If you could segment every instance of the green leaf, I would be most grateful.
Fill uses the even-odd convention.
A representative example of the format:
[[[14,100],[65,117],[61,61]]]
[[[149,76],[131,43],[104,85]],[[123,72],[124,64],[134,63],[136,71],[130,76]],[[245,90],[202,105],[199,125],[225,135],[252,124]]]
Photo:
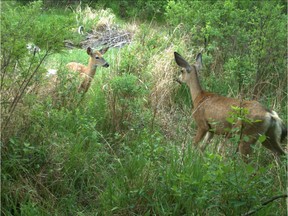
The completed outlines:
[[[250,140],[249,136],[244,136],[243,139],[246,143],[247,142]]]
[[[234,122],[235,124],[234,119],[233,117],[227,117],[226,120],[227,122],[233,124]]]
[[[266,139],[267,137],[264,135],[260,135],[258,139],[259,142],[263,143]]]

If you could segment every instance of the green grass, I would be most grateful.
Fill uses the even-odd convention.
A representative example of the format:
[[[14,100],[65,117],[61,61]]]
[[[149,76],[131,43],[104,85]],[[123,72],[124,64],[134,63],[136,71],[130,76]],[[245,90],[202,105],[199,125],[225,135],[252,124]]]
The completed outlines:
[[[88,57],[84,49],[64,50],[49,56],[43,65],[43,70],[50,68],[57,69],[64,74],[61,78],[63,85],[58,87],[55,94],[50,94],[45,87],[42,98],[35,92],[27,94],[16,109],[15,116],[19,121],[11,121],[11,126],[14,130],[9,137],[2,142],[1,190],[2,215],[150,215],[241,215],[260,206],[263,202],[276,195],[285,194],[287,186],[286,165],[285,159],[278,163],[269,151],[258,144],[254,147],[255,154],[247,165],[235,151],[237,143],[216,136],[203,154],[193,146],[193,138],[195,134],[195,124],[191,114],[191,99],[188,89],[173,82],[173,78],[179,73],[173,61],[173,51],[181,51],[192,61],[192,52],[186,42],[188,35],[180,29],[168,29],[153,23],[144,23],[138,25],[132,43],[120,49],[111,48],[104,56],[111,66],[107,68],[98,68],[91,87],[83,99],[73,91],[74,86],[65,79],[65,65],[69,62],[74,61],[87,65]],[[287,215],[286,199],[278,199],[258,211],[255,215]],[[202,78],[208,79],[203,84],[214,90],[219,88],[225,93],[231,93],[227,86],[220,85],[222,77],[210,77],[203,74]],[[225,152],[219,155],[215,146],[225,142]]]

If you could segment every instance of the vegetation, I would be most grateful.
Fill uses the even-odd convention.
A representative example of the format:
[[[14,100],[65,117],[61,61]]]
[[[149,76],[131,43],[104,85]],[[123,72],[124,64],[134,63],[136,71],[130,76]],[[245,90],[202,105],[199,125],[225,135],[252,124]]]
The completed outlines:
[[[287,215],[286,202],[283,198],[275,200],[262,208],[261,204],[275,196],[287,194],[286,160],[275,160],[271,152],[261,147],[261,140],[255,147],[250,163],[245,164],[236,152],[239,139],[238,130],[232,131],[236,135],[227,141],[220,137],[213,140],[203,154],[193,147],[195,127],[191,114],[191,100],[188,88],[173,81],[179,70],[173,59],[173,52],[177,51],[192,62],[198,52],[202,52],[204,68],[200,76],[202,85],[206,90],[233,97],[257,100],[278,112],[283,121],[287,122],[287,30],[287,5],[282,1],[240,1],[140,0],[130,1],[126,0],[96,1],[85,1],[80,2],[62,1],[1,1],[1,184],[1,215],[8,215],[241,215],[258,208],[256,215]],[[99,68],[90,89],[84,97],[77,93],[79,79],[64,68],[69,61],[77,61],[86,64],[88,57],[84,49],[66,49],[64,42],[68,40],[78,45],[86,38],[77,34],[79,22],[86,23],[85,32],[92,32],[103,19],[133,35],[131,43],[121,48],[110,48],[104,57],[110,64],[109,68]],[[235,111],[228,120],[232,123],[241,118],[248,122],[244,112],[236,113],[239,108],[233,107]],[[26,51],[26,43],[33,43],[42,49],[39,53]],[[58,69],[57,77],[47,76],[47,69]],[[224,145],[224,150],[219,152],[216,147]]]

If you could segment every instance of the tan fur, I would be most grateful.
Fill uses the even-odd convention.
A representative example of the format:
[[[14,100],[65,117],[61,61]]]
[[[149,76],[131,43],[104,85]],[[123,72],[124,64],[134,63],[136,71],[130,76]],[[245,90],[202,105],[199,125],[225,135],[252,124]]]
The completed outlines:
[[[83,80],[79,87],[78,91],[86,93],[88,90],[95,75],[97,66],[109,67],[109,65],[105,60],[102,55],[108,50],[108,48],[102,49],[98,51],[93,51],[89,46],[87,49],[87,54],[89,55],[88,66],[75,62],[71,62],[66,65],[66,67],[70,70],[75,72],[79,72],[80,76],[84,79]]]
[[[196,135],[194,138],[194,145],[198,145],[205,135],[205,141],[207,144],[214,134],[224,135],[227,137],[231,136],[231,130],[235,125],[233,125],[226,120],[231,114],[232,110],[230,106],[246,108],[249,112],[247,118],[253,122],[252,124],[244,121],[235,122],[237,127],[242,128],[242,134],[249,137],[249,140],[245,139],[240,141],[239,148],[240,153],[245,157],[251,154],[251,144],[256,143],[260,135],[266,135],[267,139],[262,143],[265,147],[271,150],[278,155],[283,155],[285,154],[284,150],[280,147],[281,127],[281,120],[275,111],[269,111],[257,101],[243,101],[238,99],[225,97],[212,93],[203,91],[199,82],[198,76],[197,74],[202,65],[202,59],[201,54],[197,56],[196,64],[191,66],[177,53],[175,53],[175,60],[177,64],[185,69],[179,77],[179,81],[188,85],[190,90],[194,107],[192,113],[197,125],[197,130]],[[201,149],[204,151],[206,144]]]

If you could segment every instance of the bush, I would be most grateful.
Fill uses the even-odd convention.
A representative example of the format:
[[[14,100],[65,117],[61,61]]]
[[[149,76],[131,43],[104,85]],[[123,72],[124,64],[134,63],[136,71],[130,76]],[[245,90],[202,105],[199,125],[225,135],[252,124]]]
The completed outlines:
[[[255,209],[272,196],[285,194],[287,178],[285,170],[286,162],[274,161],[271,155],[257,145],[250,164],[245,164],[234,152],[240,137],[235,136],[228,141],[215,138],[203,155],[192,147],[195,126],[191,114],[191,99],[188,88],[173,81],[178,71],[173,56],[173,51],[178,51],[192,61],[194,55],[204,47],[203,63],[208,67],[201,74],[206,89],[223,93],[237,94],[241,89],[248,97],[257,66],[255,58],[266,56],[264,51],[256,55],[261,45],[249,35],[252,31],[251,23],[243,23],[243,30],[238,26],[244,19],[259,24],[258,17],[250,11],[267,16],[266,3],[235,2],[191,1],[169,1],[167,12],[170,27],[153,22],[139,24],[134,21],[131,25],[135,34],[130,44],[120,49],[114,48],[107,53],[110,65],[108,70],[99,68],[89,91],[82,97],[74,92],[78,84],[63,67],[68,61],[76,61],[86,64],[87,54],[82,50],[57,53],[63,49],[63,39],[73,37],[72,22],[75,12],[65,12],[47,8],[43,11],[38,1],[21,7],[13,2],[2,3],[5,9],[1,15],[1,27],[5,32],[1,55],[1,63],[4,67],[0,93],[4,95],[1,100],[3,121],[8,122],[2,133],[1,214],[6,215],[224,215],[240,215]],[[82,14],[91,30],[97,21],[111,17],[113,22],[119,22],[109,10],[103,10],[94,17],[94,10],[87,6]],[[259,210],[258,215],[286,215],[286,199],[279,199]],[[45,75],[47,67],[59,70],[55,94],[48,94]],[[29,55],[26,50],[26,38],[42,45],[40,54]],[[249,121],[241,110],[236,111],[228,120],[235,123],[239,118]],[[147,1],[151,6],[147,12],[153,14],[162,1]],[[226,152],[221,155],[215,151],[215,146],[223,141],[226,145]],[[283,52],[282,45],[273,42],[271,52],[277,55]],[[274,66],[282,71],[284,59],[278,58]],[[283,11],[282,7],[274,6],[271,16]],[[61,35],[51,33],[50,24],[54,25]],[[126,6],[142,5],[144,10],[144,2],[136,1]],[[38,37],[42,32],[48,34],[44,42]],[[30,17],[35,29],[35,36],[28,21]],[[279,30],[277,38],[282,42],[283,32]],[[194,11],[189,10],[179,3],[187,3]],[[46,94],[40,95],[38,87],[44,88]],[[267,27],[270,31],[265,31],[270,39],[272,30]],[[29,24],[20,26],[21,19]],[[58,15],[63,23],[54,20]],[[264,92],[272,101],[271,93]],[[178,25],[181,19],[185,20],[184,24]],[[281,51],[274,53],[277,45]],[[283,15],[279,15],[281,26]],[[233,24],[237,33],[233,34]],[[270,81],[275,84],[275,76]],[[287,93],[279,88],[278,92]],[[192,16],[186,16],[183,10]],[[19,33],[10,31],[19,29]],[[14,104],[11,110],[11,100]]]
[[[205,53],[203,59],[208,60],[205,64],[209,74],[206,74],[206,79],[210,80],[210,73],[217,82],[204,81],[213,86],[209,87],[220,93],[227,94],[231,89],[234,96],[241,92],[245,97],[258,99],[263,95],[267,96],[276,93],[275,102],[280,103],[287,96],[275,90],[280,86],[287,86],[287,79],[281,80],[281,77],[285,76],[287,60],[284,56],[287,50],[285,45],[287,36],[286,27],[286,21],[287,17],[283,10],[284,6],[281,1],[271,2],[266,1],[262,2],[224,1],[190,1],[182,0],[180,1],[169,1],[166,11],[166,17],[168,22],[175,27],[181,24],[184,31],[188,32],[193,35],[187,43],[187,48],[191,50],[201,50]],[[222,85],[217,85],[220,81]],[[224,87],[228,85],[230,89]]]
[[[105,7],[112,8],[114,12],[118,15],[123,18],[134,18],[136,17],[143,20],[150,20],[155,19],[162,20],[166,3],[166,0],[156,0],[158,1],[150,0],[137,0],[133,1],[125,0],[117,1],[119,0],[113,0],[108,2],[106,1],[100,0],[99,3]]]
[[[143,112],[143,107],[144,103],[143,96],[145,92],[144,88],[138,80],[137,77],[131,74],[122,74],[122,76],[115,76],[110,82],[110,89],[108,97],[109,109],[110,117],[109,117],[111,124],[110,128],[111,128],[113,133],[117,131],[118,133],[125,130],[130,129],[135,129],[141,125],[141,115]]]
[[[1,13],[1,27],[2,31],[1,38],[1,93],[3,106],[1,110],[2,122],[2,139],[5,143],[10,135],[14,133],[21,127],[20,123],[25,116],[20,117],[17,113],[25,112],[25,106],[21,105],[23,100],[30,97],[34,93],[46,74],[46,69],[43,68],[43,64],[47,57],[52,54],[61,51],[64,47],[63,41],[68,37],[69,31],[68,32],[70,20],[69,17],[61,16],[49,16],[41,15],[42,11],[42,4],[40,1],[31,3],[26,6],[21,6],[14,2],[4,2],[2,6],[3,8],[3,13]],[[36,53],[29,53],[26,47],[28,43],[32,43],[40,47],[41,51]]]

